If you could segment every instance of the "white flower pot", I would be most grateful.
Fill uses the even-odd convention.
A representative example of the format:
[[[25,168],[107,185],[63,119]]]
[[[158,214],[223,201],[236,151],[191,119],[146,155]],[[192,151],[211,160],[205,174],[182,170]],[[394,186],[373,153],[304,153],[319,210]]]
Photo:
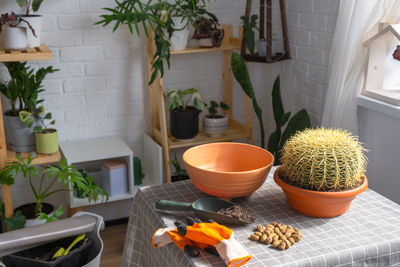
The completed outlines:
[[[257,42],[256,40],[257,52],[258,50],[258,55],[264,57],[266,56],[266,47],[267,43],[266,40],[258,40]]]
[[[202,39],[198,39],[198,46],[204,48],[212,48],[213,46],[211,39],[212,38],[200,38]]]
[[[21,16],[24,20],[28,21],[34,30],[36,35],[36,38],[33,34],[26,23],[22,21],[20,25],[27,28],[27,37],[28,47],[32,48],[40,46],[41,27],[42,21],[42,16],[40,15],[33,15],[27,16],[23,15]]]
[[[27,35],[26,28],[22,27],[10,27],[6,26],[8,27],[3,27],[3,47],[7,50],[23,50],[27,48]]]
[[[211,118],[207,116],[205,116],[203,122],[203,127],[205,132],[212,137],[216,137],[220,136],[224,133],[225,133],[228,127],[228,119],[226,116],[222,116],[218,118]]]
[[[170,40],[171,46],[171,50],[183,50],[186,48],[188,41],[189,32],[189,28],[186,24],[186,20],[182,21],[182,17],[173,17],[172,19],[174,23],[174,28],[178,30],[173,32],[173,33]],[[186,28],[182,30],[178,29],[181,29],[186,26]]]

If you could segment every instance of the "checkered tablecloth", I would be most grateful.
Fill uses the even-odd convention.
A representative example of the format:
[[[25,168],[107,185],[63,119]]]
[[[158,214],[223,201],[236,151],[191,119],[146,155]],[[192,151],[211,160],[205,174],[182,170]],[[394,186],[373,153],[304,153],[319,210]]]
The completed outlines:
[[[330,219],[318,219],[305,216],[291,209],[286,202],[286,198],[280,188],[273,182],[273,168],[264,184],[248,199],[241,199],[233,201],[245,207],[257,220],[252,224],[242,227],[233,227],[236,237],[249,251],[253,257],[246,266],[400,266],[400,206],[377,193],[368,189],[354,200],[349,211],[341,216]],[[122,266],[170,267],[175,266],[225,266],[223,262],[219,257],[203,253],[197,258],[191,258],[173,244],[155,250],[151,244],[151,239],[156,229],[173,225],[174,221],[183,219],[188,215],[194,217],[194,213],[167,212],[155,210],[155,200],[162,199],[191,202],[206,195],[198,190],[190,181],[180,182],[142,188],[134,198],[131,209],[123,256]],[[267,245],[252,241],[248,238],[257,224],[266,224],[273,221],[289,224],[300,229],[303,239],[287,250],[282,251],[274,249]]]

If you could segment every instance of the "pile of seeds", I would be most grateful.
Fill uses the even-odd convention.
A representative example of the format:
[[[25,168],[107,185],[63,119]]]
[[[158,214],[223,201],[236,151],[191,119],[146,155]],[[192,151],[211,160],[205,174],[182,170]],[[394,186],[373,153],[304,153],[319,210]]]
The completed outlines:
[[[234,218],[236,218],[243,221],[247,223],[251,223],[254,222],[255,218],[252,217],[245,209],[238,205],[233,205],[233,206],[223,209],[222,209],[217,212],[226,215],[231,216]]]
[[[272,248],[278,248],[282,250],[290,248],[296,242],[300,241],[303,238],[298,228],[294,228],[289,225],[285,225],[275,222],[270,223],[264,226],[262,225],[258,225],[254,233],[250,237],[252,240],[267,244],[267,245],[272,244]]]

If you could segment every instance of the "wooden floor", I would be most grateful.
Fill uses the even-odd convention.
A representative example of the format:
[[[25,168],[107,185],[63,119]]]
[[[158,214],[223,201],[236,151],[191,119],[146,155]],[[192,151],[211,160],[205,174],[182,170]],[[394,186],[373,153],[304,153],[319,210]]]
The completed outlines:
[[[102,231],[100,232],[102,239],[104,243],[104,249],[102,254],[101,263],[101,267],[116,267],[120,266],[122,255],[125,237],[126,230],[127,228],[127,224],[123,224],[121,225],[107,227]]]

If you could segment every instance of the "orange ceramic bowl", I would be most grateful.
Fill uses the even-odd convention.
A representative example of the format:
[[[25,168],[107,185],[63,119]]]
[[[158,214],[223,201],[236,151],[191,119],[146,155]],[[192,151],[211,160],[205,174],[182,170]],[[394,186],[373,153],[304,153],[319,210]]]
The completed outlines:
[[[225,199],[244,197],[250,197],[264,182],[272,166],[274,159],[271,153],[266,150],[259,147],[247,144],[228,142],[222,143],[212,143],[197,146],[187,150],[183,155],[183,160],[189,176],[195,186],[205,193],[217,197]]]

